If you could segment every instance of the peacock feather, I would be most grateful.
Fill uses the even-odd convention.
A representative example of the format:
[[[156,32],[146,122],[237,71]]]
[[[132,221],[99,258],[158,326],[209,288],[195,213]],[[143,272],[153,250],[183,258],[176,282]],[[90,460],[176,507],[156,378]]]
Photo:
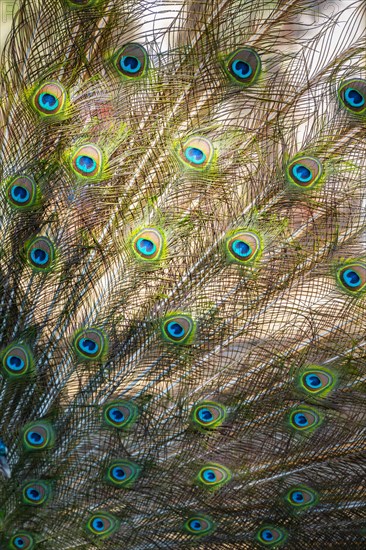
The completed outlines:
[[[18,0],[1,60],[0,147],[0,522],[1,548],[50,550],[259,549],[264,547],[312,550],[363,548],[366,544],[365,441],[366,217],[365,213],[366,167],[366,5],[360,0]]]

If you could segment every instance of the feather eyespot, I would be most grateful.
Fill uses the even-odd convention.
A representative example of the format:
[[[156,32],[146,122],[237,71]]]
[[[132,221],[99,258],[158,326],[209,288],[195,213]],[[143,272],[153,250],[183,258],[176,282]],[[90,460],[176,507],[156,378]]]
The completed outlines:
[[[220,487],[229,482],[231,478],[231,473],[228,469],[221,465],[215,464],[208,464],[200,469],[197,477],[197,481],[203,486],[208,489],[215,489]]]
[[[245,87],[248,87],[256,82],[261,72],[261,60],[256,51],[250,48],[239,48],[226,59],[225,68],[232,80]]]
[[[226,409],[221,405],[217,403],[213,402],[202,402],[197,405],[193,407],[191,415],[192,420],[197,427],[207,429],[214,429],[218,427],[222,424],[226,417]]]
[[[25,175],[21,175],[11,179],[11,181],[7,184],[6,191],[6,198],[8,203],[14,208],[21,210],[25,210],[31,208],[35,203],[37,199],[37,186],[34,180]]]
[[[56,117],[65,111],[67,104],[67,95],[65,90],[61,84],[57,82],[48,82],[43,84],[34,91],[32,98],[32,104],[34,109],[41,115],[45,117]]]
[[[10,538],[9,545],[10,550],[32,550],[35,545],[35,541],[32,535],[27,532],[23,531],[17,533]]]
[[[54,431],[52,427],[49,423],[40,421],[36,421],[29,424],[24,428],[23,433],[23,444],[25,448],[30,451],[37,450],[43,450],[52,446],[54,442],[55,436]]]
[[[192,535],[198,537],[206,535],[210,533],[214,530],[215,525],[209,517],[202,515],[194,515],[189,518],[184,524],[184,528],[187,533]]]
[[[120,75],[130,80],[134,79],[135,80],[144,76],[148,70],[149,64],[149,60],[148,55],[144,47],[139,44],[132,43],[126,45],[119,51],[115,57],[115,66]]]
[[[163,234],[155,228],[145,228],[134,235],[132,242],[132,247],[134,254],[138,260],[141,260],[145,262],[156,262],[163,257],[165,250],[165,239]]]
[[[135,464],[129,461],[125,460],[116,460],[108,467],[106,477],[108,482],[112,484],[117,487],[126,487],[131,486],[138,476],[140,472],[140,468]]]
[[[328,369],[327,369],[313,365],[305,367],[301,373],[299,379],[299,388],[310,396],[325,397],[334,387],[337,380],[334,374]]]
[[[138,415],[138,409],[134,403],[126,401],[114,401],[104,406],[103,411],[103,419],[106,425],[119,429],[126,429],[130,427],[136,420]]]
[[[19,378],[29,374],[33,370],[34,360],[29,347],[23,344],[16,344],[16,343],[8,346],[2,353],[2,357],[1,364],[3,373],[10,378]]]
[[[354,295],[366,291],[366,265],[362,263],[350,262],[343,266],[338,269],[336,274],[338,282],[341,288],[346,291],[350,294]]]
[[[171,314],[166,317],[163,321],[161,326],[162,334],[163,338],[167,341],[173,343],[182,345],[191,343],[194,337],[196,328],[195,323],[192,318],[188,315],[184,314]]]
[[[225,244],[226,255],[229,262],[237,263],[243,265],[252,263],[260,257],[262,250],[261,240],[257,234],[251,231],[239,231],[232,233],[232,231],[226,239]]]
[[[198,170],[203,170],[209,167],[213,157],[214,151],[212,143],[207,138],[201,137],[192,137],[185,141],[181,147],[178,147],[178,157],[185,166]]]
[[[339,89],[338,94],[342,105],[349,111],[357,115],[361,115],[365,114],[366,108],[366,80],[357,78],[353,79],[350,79],[342,83]]]
[[[322,420],[320,416],[314,410],[309,407],[300,407],[291,411],[289,418],[290,423],[291,427],[299,431],[311,431],[316,428],[320,425]]]
[[[298,156],[291,160],[286,169],[286,178],[288,183],[299,190],[308,190],[314,188],[321,181],[323,174],[323,168],[321,162],[316,158],[308,156]]]
[[[50,488],[48,484],[42,481],[32,481],[23,486],[22,493],[22,499],[25,504],[33,506],[40,506],[44,504],[48,500],[50,496]]]
[[[309,508],[313,506],[317,503],[318,499],[317,493],[309,488],[305,487],[294,487],[286,494],[285,498],[288,504],[298,509],[304,509]]]
[[[80,330],[75,334],[73,342],[74,348],[81,359],[86,360],[102,360],[106,355],[108,348],[108,343],[106,335],[99,329],[95,328],[86,328]]]
[[[119,525],[119,521],[112,515],[106,512],[95,512],[89,519],[86,525],[87,531],[102,540],[110,536],[118,529]]]
[[[264,545],[268,546],[275,545],[279,545],[284,543],[287,537],[287,532],[283,529],[276,526],[268,525],[262,527],[258,532],[256,537],[258,541]]]
[[[53,267],[55,262],[56,255],[54,246],[48,237],[40,236],[35,238],[26,245],[26,260],[29,266],[35,271],[42,272],[46,272],[50,271]]]
[[[98,179],[102,174],[104,166],[103,153],[95,144],[87,144],[77,148],[73,153],[71,157],[71,168],[78,177],[89,179]]]

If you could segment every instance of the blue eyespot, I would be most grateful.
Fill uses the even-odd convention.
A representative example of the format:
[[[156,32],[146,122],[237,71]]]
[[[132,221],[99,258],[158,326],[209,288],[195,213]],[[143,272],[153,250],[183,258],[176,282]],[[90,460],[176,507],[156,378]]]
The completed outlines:
[[[11,188],[11,196],[14,201],[18,203],[24,203],[28,201],[29,201],[30,195],[29,191],[24,187],[19,185],[16,185]]]
[[[9,355],[6,359],[6,363],[7,367],[13,371],[18,371],[23,369],[25,365],[24,361],[19,357],[17,356]]]
[[[126,474],[124,470],[120,467],[114,467],[112,470],[112,476],[118,480],[122,480],[126,478]]]
[[[197,531],[201,530],[201,522],[199,520],[195,519],[196,520],[192,520],[189,524],[189,527],[195,531]]]
[[[182,337],[184,334],[184,328],[178,323],[173,321],[167,324],[167,330],[170,336],[177,338]]]
[[[142,254],[146,256],[150,256],[155,254],[157,248],[153,241],[145,238],[139,238],[137,241],[136,245],[138,250]]]
[[[321,387],[322,383],[319,377],[315,374],[307,374],[305,378],[305,383],[310,387],[315,389]]]
[[[81,155],[76,158],[76,165],[79,170],[85,173],[91,173],[95,171],[97,167],[97,163],[96,162],[92,157],[84,155]]]
[[[185,155],[188,161],[197,165],[199,165],[203,164],[206,160],[206,156],[202,150],[197,148],[198,147],[187,147],[185,151]]]
[[[117,408],[112,408],[108,411],[108,415],[111,420],[118,423],[123,422],[125,418],[121,410]]]
[[[249,256],[252,254],[252,250],[250,246],[245,242],[240,240],[235,240],[232,244],[232,248],[234,253],[239,256],[244,258]]]
[[[291,497],[294,502],[301,503],[304,501],[304,497],[302,492],[298,491],[294,491],[291,495]]]
[[[310,170],[305,166],[301,164],[296,164],[293,168],[293,173],[295,177],[299,180],[304,183],[309,182],[312,178],[312,174]]]
[[[14,541],[15,546],[19,548],[23,548],[25,543],[23,539],[19,537],[17,537]]]
[[[305,426],[307,426],[309,422],[305,415],[301,413],[296,413],[294,416],[294,423],[302,427]]]
[[[120,60],[120,66],[123,71],[129,73],[134,74],[140,71],[142,65],[140,61],[140,60],[133,56],[128,55],[130,56],[122,56]]]
[[[237,76],[242,79],[246,79],[247,78],[254,72],[248,63],[239,59],[237,59],[232,63],[231,68],[233,73]]]
[[[79,346],[81,350],[87,353],[94,353],[99,350],[98,349],[98,344],[92,340],[88,338],[81,338],[79,341]]]
[[[44,441],[44,439],[40,433],[31,431],[27,435],[27,439],[28,439],[30,443],[38,444],[42,444]]]
[[[49,260],[49,256],[47,252],[43,249],[39,248],[33,248],[30,252],[30,256],[32,261],[37,265],[45,265]]]
[[[216,480],[216,475],[214,471],[212,470],[205,470],[202,475],[203,479],[208,482],[211,483],[215,482]]]
[[[272,541],[274,539],[274,535],[272,533],[269,529],[266,529],[262,531],[261,534],[262,539],[266,541]]]
[[[92,526],[95,530],[100,532],[104,530],[104,523],[101,519],[97,518],[95,518],[92,522]]]
[[[343,279],[345,283],[346,284],[350,287],[357,288],[361,283],[361,278],[354,270],[350,269],[346,269],[343,273]]]
[[[347,102],[348,102],[350,106],[358,108],[363,106],[365,104],[365,100],[364,98],[356,89],[352,88],[347,88],[344,93],[345,98]]]
[[[198,411],[198,418],[203,422],[209,422],[213,420],[214,418],[214,417],[210,410],[206,408],[203,408]]]
[[[30,501],[37,501],[41,499],[41,493],[36,489],[31,487],[26,490],[26,494]]]
[[[41,108],[46,110],[49,111],[53,111],[57,109],[59,105],[59,100],[53,95],[49,93],[45,92],[46,93],[41,93],[39,96],[39,104]]]

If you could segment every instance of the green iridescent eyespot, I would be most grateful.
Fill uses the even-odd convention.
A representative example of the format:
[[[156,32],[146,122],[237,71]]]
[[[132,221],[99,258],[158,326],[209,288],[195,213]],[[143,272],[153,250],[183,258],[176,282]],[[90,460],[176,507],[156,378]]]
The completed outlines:
[[[149,228],[144,228],[133,235],[132,240],[132,249],[135,257],[145,264],[155,264],[164,257],[166,250],[165,236],[160,230],[151,227]]]
[[[248,87],[252,85],[257,81],[261,71],[261,60],[257,52],[251,48],[245,47],[236,50],[227,57],[224,63],[225,70],[230,77],[232,81],[244,87]]]
[[[31,95],[31,105],[34,111],[45,119],[51,120],[52,121],[65,118],[65,112],[69,106],[68,96],[64,88],[59,82],[49,81],[33,89]]]
[[[187,533],[196,537],[200,537],[212,533],[215,528],[215,526],[211,519],[207,516],[199,514],[190,516],[184,525],[184,529]]]
[[[289,415],[289,422],[291,427],[296,430],[302,432],[310,432],[319,427],[322,422],[322,418],[320,416],[317,411],[309,407],[303,406],[294,408]]]
[[[22,439],[23,445],[26,450],[33,451],[41,451],[51,447],[54,443],[55,437],[55,433],[53,427],[48,422],[42,421],[35,421],[28,424],[23,428]]]
[[[50,488],[49,484],[43,481],[36,480],[29,482],[23,486],[22,491],[22,499],[23,503],[32,506],[40,506],[46,503],[50,496]]]
[[[33,179],[25,175],[19,175],[12,178],[6,183],[5,197],[10,206],[19,211],[25,211],[31,209],[37,205],[39,201],[39,195],[36,183]]]
[[[214,149],[212,143],[207,138],[203,137],[194,136],[189,138],[182,144],[177,147],[177,152],[178,158],[186,167],[195,169],[196,170],[203,170],[208,168],[212,161],[214,154]]]
[[[69,164],[72,171],[78,178],[87,181],[98,181],[103,178],[106,165],[106,160],[101,149],[97,145],[90,143],[79,146],[69,154]]]
[[[364,116],[366,112],[366,80],[358,78],[355,78],[344,81],[341,85],[338,91],[338,96],[340,100],[341,105],[347,109],[350,112],[356,115]]]
[[[56,252],[53,243],[47,237],[39,236],[26,243],[25,250],[27,264],[31,267],[33,271],[47,273],[54,268],[56,259]]]
[[[226,411],[225,407],[217,403],[213,402],[202,402],[193,407],[191,414],[191,419],[196,427],[205,429],[206,430],[214,429],[220,426],[224,421],[226,417]]]
[[[213,463],[209,463],[202,467],[199,472],[196,479],[198,483],[207,489],[212,490],[217,489],[221,487],[225,484],[229,482],[232,476],[231,472],[225,467],[221,465]]]
[[[114,65],[119,75],[130,81],[140,79],[146,75],[149,67],[149,58],[145,49],[142,45],[135,43],[130,43],[122,47],[114,56]]]
[[[32,534],[28,532],[24,531],[19,531],[10,538],[8,548],[11,550],[33,550],[35,547],[35,540]]]
[[[111,463],[107,469],[106,478],[107,481],[117,487],[130,487],[138,477],[140,472],[140,467],[134,463],[130,461],[126,460],[116,460]]]
[[[341,289],[349,294],[354,296],[363,294],[366,290],[366,263],[350,260],[338,268],[336,272],[336,277],[338,285]]]
[[[109,537],[116,532],[119,527],[120,523],[118,519],[110,513],[100,511],[102,512],[94,512],[91,516],[87,522],[86,527],[88,533],[98,537],[101,540],[105,539]]]
[[[162,336],[166,341],[180,345],[192,343],[196,330],[196,326],[191,316],[180,313],[173,313],[165,317],[162,322],[161,327]]]
[[[1,353],[1,362],[2,372],[6,377],[16,379],[29,375],[33,371],[34,365],[34,360],[29,347],[24,344],[12,343]]]
[[[136,420],[138,416],[138,408],[133,402],[120,400],[116,400],[107,404],[103,408],[103,420],[105,424],[114,428],[125,430],[129,428],[133,425]]]
[[[242,265],[250,265],[260,258],[262,251],[262,245],[260,237],[254,231],[240,230],[229,232],[225,240],[225,250],[227,259],[230,263],[234,263]]]
[[[257,533],[256,537],[257,541],[266,546],[270,546],[281,545],[286,541],[287,537],[287,532],[282,528],[272,525],[266,525],[261,527]]]
[[[292,186],[298,190],[306,191],[313,188],[323,181],[323,168],[319,159],[305,155],[301,155],[293,158],[287,165],[285,173],[287,182]]]
[[[311,397],[311,396],[323,398],[336,386],[337,379],[334,373],[327,368],[315,365],[308,365],[302,369],[298,377],[297,382],[298,388]]]
[[[285,502],[293,508],[300,510],[304,510],[313,506],[318,502],[318,494],[313,490],[308,487],[304,486],[298,486],[290,489],[285,496]]]
[[[101,361],[106,357],[108,350],[108,340],[103,331],[97,328],[89,327],[91,328],[84,328],[77,331],[74,336],[73,342],[73,346],[77,354],[82,360]]]

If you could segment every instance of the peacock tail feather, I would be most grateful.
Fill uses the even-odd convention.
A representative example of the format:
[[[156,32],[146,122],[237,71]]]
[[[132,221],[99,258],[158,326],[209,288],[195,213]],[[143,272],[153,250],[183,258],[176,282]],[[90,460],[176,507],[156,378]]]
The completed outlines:
[[[365,4],[360,0],[175,0],[20,0],[15,7],[12,27],[1,58],[0,147],[0,412],[0,530],[2,549],[196,549],[205,550],[279,548],[313,550],[362,548],[366,543],[365,444],[365,404],[366,254],[365,240],[366,98]]]

